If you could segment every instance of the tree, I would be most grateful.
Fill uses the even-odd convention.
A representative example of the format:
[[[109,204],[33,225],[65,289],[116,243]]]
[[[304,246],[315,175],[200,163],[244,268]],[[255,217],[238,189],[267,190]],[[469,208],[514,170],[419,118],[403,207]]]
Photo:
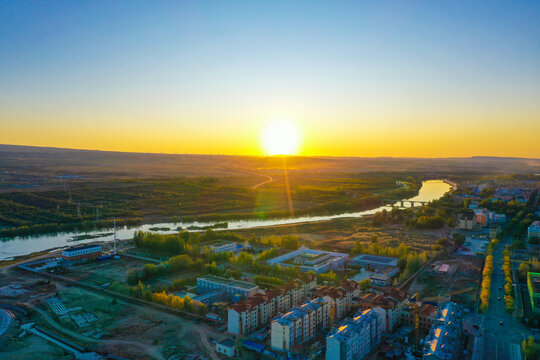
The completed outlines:
[[[445,249],[450,245],[450,241],[446,238],[439,238],[436,242],[437,244],[441,246]]]
[[[527,273],[531,271],[530,266],[527,262],[522,262],[519,267],[518,271],[520,280],[524,282],[527,278]]]
[[[299,240],[297,236],[293,236],[289,235],[287,236],[283,236],[281,239],[281,246],[283,249],[294,250],[298,249],[299,245]]]
[[[441,245],[435,244],[436,245],[432,245],[431,247],[433,251],[439,251],[443,250],[443,247]]]
[[[522,349],[526,356],[526,360],[537,360],[538,358],[538,348],[532,335],[530,336],[529,336],[528,340],[523,340],[522,345]]]
[[[235,257],[237,258],[231,258],[231,261],[238,265],[243,266],[248,266],[254,263],[254,258],[253,254],[248,253],[244,251],[242,251]]]
[[[466,239],[466,238],[463,234],[455,232],[452,236],[454,243],[457,246],[462,246]]]
[[[368,277],[368,279],[363,280],[358,283],[359,287],[362,292],[364,292],[368,290],[370,286],[371,281]]]

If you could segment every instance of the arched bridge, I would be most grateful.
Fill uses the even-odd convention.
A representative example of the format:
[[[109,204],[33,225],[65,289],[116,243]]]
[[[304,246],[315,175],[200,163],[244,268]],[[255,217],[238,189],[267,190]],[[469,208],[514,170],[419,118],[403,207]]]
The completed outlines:
[[[428,202],[428,201],[408,200],[400,200],[395,203],[391,204],[392,207],[397,206],[404,207],[408,207],[425,206]],[[405,206],[408,202],[409,206]]]

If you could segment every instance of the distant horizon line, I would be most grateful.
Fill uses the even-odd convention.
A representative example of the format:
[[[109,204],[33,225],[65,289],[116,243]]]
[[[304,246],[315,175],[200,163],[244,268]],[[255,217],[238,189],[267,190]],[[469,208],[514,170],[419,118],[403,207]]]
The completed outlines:
[[[386,158],[391,159],[463,159],[484,158],[526,160],[535,160],[540,161],[540,158],[513,156],[476,155],[466,156],[434,157],[412,156],[373,156],[321,155],[269,155],[227,154],[205,153],[177,153],[163,152],[141,151],[130,151],[110,150],[66,147],[52,146],[29,145],[23,144],[8,144],[0,143],[0,147],[19,147],[32,148],[53,149],[71,151],[105,152],[111,153],[130,154],[168,155],[189,156],[227,156],[242,157],[265,158],[293,157],[308,158],[347,158],[370,159],[382,159]]]

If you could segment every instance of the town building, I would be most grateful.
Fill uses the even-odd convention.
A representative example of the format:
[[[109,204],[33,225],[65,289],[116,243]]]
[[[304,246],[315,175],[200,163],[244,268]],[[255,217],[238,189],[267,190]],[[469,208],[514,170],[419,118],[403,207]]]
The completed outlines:
[[[374,288],[382,288],[387,287],[392,285],[393,278],[397,275],[399,270],[398,267],[391,266],[387,266],[382,268],[375,268],[371,270],[369,277],[370,281],[370,285]]]
[[[324,286],[314,291],[312,295],[323,298],[328,298],[331,306],[331,324],[332,326],[335,320],[339,320],[348,315],[352,308],[352,305],[356,303],[360,295],[359,287],[357,282],[350,280],[342,280],[338,286]]]
[[[236,353],[236,346],[233,340],[229,339],[225,339],[221,341],[216,343],[216,351],[217,353],[225,355],[229,357],[233,357]]]
[[[360,309],[364,310],[373,309],[378,315],[381,321],[381,331],[392,333],[402,322],[404,313],[407,307],[408,301],[407,293],[396,289],[389,289],[383,294],[369,293],[360,298],[357,305]]]
[[[461,343],[463,308],[458,304],[451,302],[447,302],[441,306],[433,322],[433,325],[429,333],[424,342],[423,357],[424,360],[457,360],[462,358],[462,348]]]
[[[72,247],[62,251],[62,259],[69,261],[75,261],[87,259],[92,259],[98,257],[102,255],[102,247],[99,245],[84,245],[80,246]]]
[[[329,327],[330,323],[330,304],[328,299],[317,298],[294,308],[285,314],[273,320],[271,324],[271,345],[273,349],[284,351],[288,351],[293,345],[301,345],[313,338],[324,329]]]
[[[253,244],[248,244],[247,247],[249,249],[256,254],[259,253],[269,250],[275,247],[276,246],[263,244],[255,243]]]
[[[326,360],[344,360],[363,359],[381,342],[381,327],[379,316],[372,310],[365,310],[351,319],[346,319],[338,328],[334,328],[326,337]]]
[[[473,214],[463,214],[458,217],[458,228],[461,230],[473,230],[473,229],[475,225],[475,215]]]
[[[437,309],[434,305],[426,303],[422,303],[418,309],[418,313],[419,327],[420,330],[428,330],[432,327],[433,323],[437,316]],[[409,325],[415,326],[415,314],[416,310],[412,307],[408,307],[410,308],[404,311],[403,318],[404,324]]]
[[[529,296],[531,307],[534,313],[540,313],[540,273],[529,272],[527,275],[527,282],[528,286]]]
[[[396,258],[380,256],[366,254],[362,254],[357,256],[350,261],[350,265],[355,265],[364,267],[368,270],[384,268],[388,267],[392,267],[397,268],[398,263],[398,259]]]
[[[212,304],[222,302],[226,302],[230,301],[230,297],[228,293],[224,290],[219,289],[206,293],[205,293],[192,297],[192,300],[201,302],[210,307]]]
[[[530,240],[534,238],[539,239],[540,239],[540,221],[536,220],[538,221],[534,221],[528,228],[528,239]]]
[[[238,246],[236,242],[229,242],[221,240],[218,240],[204,245],[216,253],[228,252],[232,252],[236,253],[238,249]]]
[[[253,283],[211,275],[207,275],[202,277],[197,278],[197,290],[198,294],[204,294],[214,292],[218,290],[225,292],[219,296],[230,301],[235,302],[247,299],[259,292],[259,287]]]
[[[267,325],[276,315],[288,312],[291,308],[304,302],[317,285],[315,277],[307,274],[301,274],[298,278],[281,286],[270,289],[264,293],[258,293],[246,300],[237,303],[230,307],[228,311],[228,332],[232,334],[241,335],[246,335],[251,333],[263,326]]]
[[[495,214],[493,220],[493,224],[505,224],[506,222],[506,215],[504,214]]]
[[[343,253],[331,252],[303,247],[296,250],[269,260],[267,262],[268,265],[293,266],[299,267],[301,271],[305,272],[309,271],[313,271],[317,273],[323,273],[332,270],[343,269],[346,261],[348,260],[348,254]]]

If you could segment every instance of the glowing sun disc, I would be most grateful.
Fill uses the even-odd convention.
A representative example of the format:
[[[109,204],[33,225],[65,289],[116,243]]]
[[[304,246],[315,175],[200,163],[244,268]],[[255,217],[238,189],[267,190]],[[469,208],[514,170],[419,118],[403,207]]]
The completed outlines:
[[[268,155],[295,155],[298,149],[299,135],[297,127],[291,122],[283,120],[270,122],[264,129],[262,139],[265,150]]]

